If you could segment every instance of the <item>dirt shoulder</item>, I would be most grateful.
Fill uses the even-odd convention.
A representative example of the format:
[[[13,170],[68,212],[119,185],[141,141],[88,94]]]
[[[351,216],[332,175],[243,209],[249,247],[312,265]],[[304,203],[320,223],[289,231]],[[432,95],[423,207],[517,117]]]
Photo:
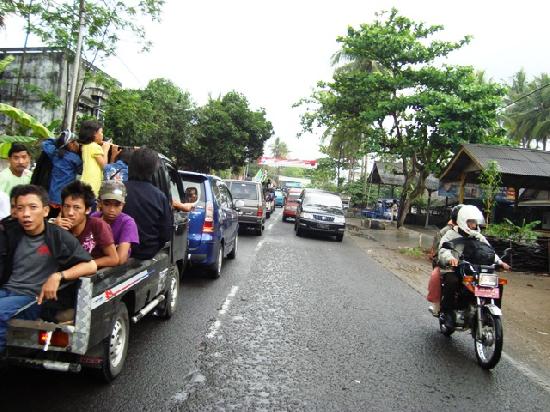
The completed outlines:
[[[508,284],[505,288],[503,297],[504,351],[514,360],[541,377],[548,385],[550,382],[550,276],[522,273],[510,272],[503,275],[508,279]],[[419,292],[422,296],[426,296],[428,280],[432,269],[431,264],[426,258],[419,258],[400,253],[396,246],[390,248],[375,240],[362,236],[359,231],[347,231],[352,236],[348,237],[364,250],[375,260]],[[426,311],[429,304],[426,300]]]

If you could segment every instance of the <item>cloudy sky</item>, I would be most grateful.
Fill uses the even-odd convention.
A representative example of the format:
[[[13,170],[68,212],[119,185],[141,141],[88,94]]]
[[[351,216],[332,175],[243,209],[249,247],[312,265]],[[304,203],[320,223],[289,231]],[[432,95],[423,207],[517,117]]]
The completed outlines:
[[[197,104],[204,104],[210,95],[215,97],[234,89],[246,95],[253,108],[263,107],[274,126],[276,135],[285,141],[291,151],[291,157],[310,159],[318,156],[318,136],[305,135],[298,139],[300,110],[292,108],[293,103],[310,94],[317,81],[330,79],[333,69],[330,65],[330,56],[339,49],[335,37],[345,34],[348,25],[355,26],[373,21],[375,12],[396,7],[403,14],[417,21],[444,25],[445,29],[440,38],[456,41],[468,33],[474,37],[470,45],[450,56],[449,63],[471,65],[486,72],[493,80],[508,81],[514,72],[523,67],[530,76],[550,71],[549,35],[550,26],[547,22],[550,2],[529,0],[475,0],[411,0],[395,1],[373,0],[277,0],[204,0],[198,1],[166,0],[161,23],[146,24],[147,36],[154,44],[151,53],[141,55],[130,37],[121,42],[118,56],[103,63],[103,69],[121,81],[124,87],[143,88],[151,78],[165,77],[189,91]],[[0,46],[21,46],[22,29],[15,21],[8,21],[8,29],[0,33]]]

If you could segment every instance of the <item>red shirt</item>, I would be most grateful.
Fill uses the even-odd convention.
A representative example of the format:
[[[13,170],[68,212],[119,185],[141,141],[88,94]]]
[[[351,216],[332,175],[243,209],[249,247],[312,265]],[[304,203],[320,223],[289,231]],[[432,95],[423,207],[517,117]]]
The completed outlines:
[[[113,236],[111,228],[103,219],[95,217],[87,217],[86,223],[84,229],[77,237],[83,248],[92,255],[93,258],[96,259],[105,256],[103,252],[103,248],[115,243],[114,242]]]

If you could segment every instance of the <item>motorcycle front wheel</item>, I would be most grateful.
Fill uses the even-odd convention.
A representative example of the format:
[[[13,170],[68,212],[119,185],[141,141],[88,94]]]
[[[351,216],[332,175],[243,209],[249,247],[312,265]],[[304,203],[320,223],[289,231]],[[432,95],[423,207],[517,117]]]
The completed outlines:
[[[503,335],[502,322],[500,316],[493,315],[488,310],[484,309],[482,313],[482,329],[480,334],[476,333],[475,336],[475,345],[476,357],[479,365],[484,369],[491,369],[495,367],[501,358],[503,343]]]

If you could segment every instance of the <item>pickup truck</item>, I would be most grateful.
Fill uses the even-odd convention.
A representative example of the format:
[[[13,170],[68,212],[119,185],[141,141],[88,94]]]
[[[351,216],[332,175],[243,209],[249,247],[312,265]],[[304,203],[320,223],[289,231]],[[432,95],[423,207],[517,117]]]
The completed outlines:
[[[179,283],[179,271],[183,271],[187,260],[188,216],[185,212],[174,211],[172,239],[150,260],[131,259],[124,265],[100,270],[94,275],[76,280],[77,295],[74,322],[56,323],[39,320],[31,321],[14,319],[10,321],[7,336],[7,348],[4,361],[10,364],[60,371],[79,372],[83,367],[95,369],[105,381],[110,382],[118,376],[123,368],[127,354],[131,322],[136,323],[150,312],[162,319],[169,319],[177,308]],[[172,198],[183,199],[184,194],[182,182],[176,168],[167,157],[160,155],[160,167],[152,183],[164,192],[171,203]]]

